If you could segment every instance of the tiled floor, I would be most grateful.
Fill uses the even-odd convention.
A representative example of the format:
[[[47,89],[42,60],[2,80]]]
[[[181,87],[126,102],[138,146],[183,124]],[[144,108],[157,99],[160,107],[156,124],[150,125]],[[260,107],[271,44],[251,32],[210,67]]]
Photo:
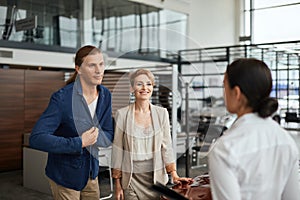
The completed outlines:
[[[24,200],[53,200],[52,196],[23,187],[23,180],[22,169],[17,171],[5,172],[0,173],[0,200],[13,200],[17,199]],[[100,186],[101,196],[108,196],[110,193],[110,188],[108,176],[108,173],[105,172],[101,173],[99,178],[100,182]],[[180,158],[178,161],[178,174],[181,176],[185,176],[185,158]],[[190,177],[194,177],[203,173],[207,172],[207,168],[203,168],[191,169],[190,172]],[[113,197],[109,199],[114,199]]]
[[[17,199],[24,200],[53,200],[53,198],[49,195],[42,193],[23,187],[23,181],[22,170],[17,171],[5,172],[0,173],[0,199],[3,200],[13,200]]]
[[[3,200],[17,200],[15,199],[22,200],[53,200],[52,196],[48,194],[43,193],[30,189],[23,187],[23,173],[22,169],[17,171],[12,171],[8,172],[0,173],[0,199]],[[101,188],[102,196],[107,196],[110,194],[110,190],[109,179],[107,178],[107,174],[103,173],[104,174],[100,174],[102,181]]]

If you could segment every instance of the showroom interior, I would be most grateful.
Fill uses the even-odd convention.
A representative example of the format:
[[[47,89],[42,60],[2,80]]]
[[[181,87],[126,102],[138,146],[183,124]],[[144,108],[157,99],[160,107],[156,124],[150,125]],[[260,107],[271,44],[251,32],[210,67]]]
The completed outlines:
[[[104,78],[102,84],[108,88],[112,95],[112,116],[120,108],[135,100],[129,92],[128,74],[135,69],[142,68],[150,69],[154,73],[156,83],[151,101],[155,105],[166,107],[169,113],[174,153],[177,157],[178,172],[181,176],[194,177],[208,172],[207,154],[210,146],[235,120],[235,116],[226,111],[223,96],[223,76],[227,65],[238,58],[256,58],[264,61],[271,70],[273,81],[271,96],[278,100],[279,108],[272,118],[291,134],[300,150],[300,100],[299,96],[300,74],[300,29],[296,22],[300,15],[300,0],[278,0],[274,1],[260,0],[216,0],[212,1],[194,0],[66,0],[0,0],[0,117],[0,199],[53,199],[44,172],[47,154],[30,148],[28,139],[33,126],[48,104],[51,94],[61,88],[74,71],[74,56],[77,49],[84,45],[90,44],[100,48],[103,53],[106,66]],[[110,149],[101,149],[99,156],[101,167],[101,199],[113,199],[113,190],[110,167]]]

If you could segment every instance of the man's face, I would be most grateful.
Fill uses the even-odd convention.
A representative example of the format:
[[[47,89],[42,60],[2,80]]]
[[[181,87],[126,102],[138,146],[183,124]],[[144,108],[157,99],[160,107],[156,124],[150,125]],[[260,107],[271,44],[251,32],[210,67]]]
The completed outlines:
[[[102,81],[104,73],[105,66],[103,57],[101,53],[97,53],[95,54],[91,54],[86,56],[81,66],[80,67],[76,66],[76,70],[77,70],[80,77],[81,82],[82,82],[88,86],[93,86],[100,85]]]

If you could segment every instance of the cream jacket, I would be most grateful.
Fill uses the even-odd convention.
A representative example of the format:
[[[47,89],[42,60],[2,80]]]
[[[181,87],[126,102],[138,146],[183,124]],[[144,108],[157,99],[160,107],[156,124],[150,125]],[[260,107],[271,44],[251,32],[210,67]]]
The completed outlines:
[[[135,103],[128,106],[120,109],[116,112],[115,119],[115,131],[112,154],[112,158],[113,178],[121,178],[121,183],[124,190],[129,186],[132,175],[133,168],[132,151],[133,143],[132,145],[133,137],[132,138],[134,124],[135,118],[134,120]],[[165,184],[167,183],[168,179],[167,174],[175,170],[176,170],[174,156],[171,139],[169,117],[167,109],[157,106],[150,104],[151,114],[154,132],[153,167],[154,165],[154,178],[153,183],[159,182]]]

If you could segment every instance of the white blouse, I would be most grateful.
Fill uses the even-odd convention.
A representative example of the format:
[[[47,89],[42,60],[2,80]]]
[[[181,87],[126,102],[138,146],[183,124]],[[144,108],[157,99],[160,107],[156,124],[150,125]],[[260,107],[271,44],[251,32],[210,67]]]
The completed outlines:
[[[146,127],[146,128],[135,123],[134,124],[133,144],[132,154],[133,158],[133,161],[141,161],[148,160],[153,158],[153,148],[154,142],[153,138],[154,134],[153,126]]]
[[[214,200],[255,200],[259,199],[270,200],[295,200],[300,199],[300,191],[298,174],[299,162],[298,148],[288,132],[281,127],[271,118],[263,119],[259,117],[255,114],[251,113],[243,116],[236,121],[229,130],[226,131],[223,136],[218,139],[209,152],[209,163],[211,187]]]

